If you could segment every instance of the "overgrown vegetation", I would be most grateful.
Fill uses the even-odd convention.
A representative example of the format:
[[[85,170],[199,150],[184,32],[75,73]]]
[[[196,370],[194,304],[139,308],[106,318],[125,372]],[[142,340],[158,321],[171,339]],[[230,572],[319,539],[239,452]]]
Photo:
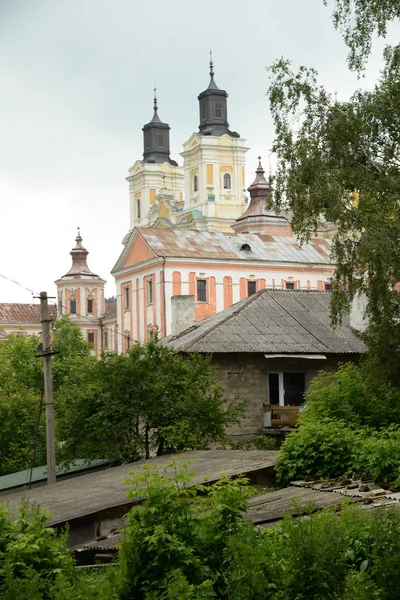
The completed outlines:
[[[90,346],[83,338],[80,329],[64,316],[56,322],[53,347],[60,351],[52,358],[56,417],[57,459],[71,461],[75,458],[91,459],[104,458],[119,462],[130,461],[157,453],[207,448],[210,443],[225,440],[225,426],[239,421],[243,411],[243,403],[239,400],[226,402],[216,381],[215,371],[210,359],[194,354],[187,357],[174,353],[157,342],[133,346],[126,355],[105,354],[100,361],[90,354]],[[17,471],[45,463],[44,409],[42,405],[42,361],[35,356],[38,343],[38,337],[15,335],[2,341],[0,351],[0,415],[2,426],[0,441],[0,475]]]
[[[400,254],[398,241],[400,236],[400,102],[400,45],[385,48],[380,78],[373,89],[358,88],[346,101],[337,101],[333,91],[319,85],[317,71],[307,67],[293,68],[290,61],[282,58],[270,67],[269,101],[275,129],[273,148],[277,162],[276,172],[273,178],[273,204],[276,209],[288,209],[293,214],[292,227],[301,240],[306,240],[326,221],[335,223],[338,229],[333,239],[333,258],[337,265],[333,286],[332,319],[336,324],[355,297],[365,295],[367,303],[366,310],[371,324],[364,338],[370,351],[370,378],[385,385],[389,391],[393,388],[400,389],[400,325],[397,318],[400,311],[400,293],[395,289],[400,280]],[[399,3],[394,0],[335,0],[334,24],[341,29],[350,48],[350,65],[357,70],[365,65],[373,33],[384,35],[388,22],[400,16]]]
[[[398,394],[391,393],[390,402],[383,392],[380,396],[373,395],[367,381],[363,376],[365,365],[358,367],[350,363],[339,367],[337,373],[322,373],[314,379],[307,394],[308,398],[306,412],[302,414],[299,427],[288,436],[280,452],[277,471],[280,482],[286,484],[295,479],[301,479],[308,475],[317,479],[356,474],[373,477],[379,483],[392,484],[393,489],[400,486],[400,399]]]
[[[10,523],[4,510],[0,514],[0,595],[8,600],[128,600],[204,599],[231,600],[355,600],[368,599],[392,600],[397,597],[398,575],[400,567],[400,515],[397,511],[381,510],[372,515],[355,506],[343,504],[339,517],[334,510],[327,510],[302,518],[287,518],[277,527],[260,530],[242,516],[252,492],[244,479],[233,480],[225,479],[211,486],[193,486],[188,466],[170,465],[168,474],[146,468],[130,482],[133,497],[147,496],[147,500],[131,509],[118,557],[118,565],[93,576],[74,569],[65,545],[65,536],[59,537],[45,526],[45,518],[40,512],[23,508],[20,519]],[[303,509],[308,516],[311,509]]]
[[[361,296],[365,298],[369,325],[363,337],[369,352],[360,367],[350,366],[340,368],[337,374],[323,374],[315,380],[308,395],[307,410],[301,419],[299,428],[288,437],[280,453],[278,473],[282,483],[308,475],[316,477],[334,477],[351,473],[369,474],[377,481],[399,487],[400,427],[400,294],[398,290],[400,279],[400,102],[400,45],[385,47],[380,77],[373,89],[359,88],[346,101],[338,101],[334,93],[319,84],[317,71],[305,66],[294,68],[289,60],[281,58],[270,67],[269,99],[275,130],[273,148],[278,163],[273,179],[273,207],[291,211],[293,230],[302,241],[308,240],[326,221],[338,226],[333,241],[332,256],[337,265],[332,292],[332,323],[337,325],[354,300]],[[348,66],[361,75],[366,67],[374,35],[385,36],[389,23],[400,18],[400,3],[396,0],[333,0],[333,22],[343,35],[349,49]]]

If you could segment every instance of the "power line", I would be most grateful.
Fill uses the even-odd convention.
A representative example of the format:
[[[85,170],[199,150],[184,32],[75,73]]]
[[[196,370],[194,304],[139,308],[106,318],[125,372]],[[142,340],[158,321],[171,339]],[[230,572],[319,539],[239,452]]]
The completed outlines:
[[[38,293],[31,289],[25,286],[17,281],[10,278],[0,273],[0,277],[15,284],[29,292],[34,295],[34,294],[38,294]]]
[[[86,319],[88,321],[94,324],[94,325],[101,326],[103,329],[111,332],[121,336],[125,338],[129,337],[127,336],[116,329],[111,328],[101,323],[101,317],[96,320],[95,320],[85,315],[75,312],[77,313],[72,313],[75,315],[80,318]],[[58,305],[67,311],[69,311],[69,308],[62,304],[63,303],[58,303]]]

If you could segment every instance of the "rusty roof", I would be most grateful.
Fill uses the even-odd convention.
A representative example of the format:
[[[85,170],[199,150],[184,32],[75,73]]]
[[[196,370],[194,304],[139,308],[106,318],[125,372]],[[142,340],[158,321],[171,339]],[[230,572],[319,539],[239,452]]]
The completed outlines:
[[[7,303],[0,303],[0,324],[40,324],[40,304]],[[55,319],[57,315],[57,307],[54,305],[50,305],[49,310]]]
[[[333,330],[330,325],[330,302],[331,296],[330,292],[297,290],[270,290],[264,289],[254,295],[237,303],[213,316],[209,317],[177,335],[171,335],[163,340],[163,344],[177,351],[211,353],[246,353],[319,354],[331,354],[360,353],[365,352],[365,346],[350,327],[349,318],[345,316],[342,325]]]
[[[219,232],[204,232],[193,230],[188,230],[149,228],[137,228],[139,233],[156,255],[161,256],[181,258],[206,259],[229,261],[255,261],[330,264],[331,240],[323,238],[312,238],[309,243],[301,245],[295,237],[265,235],[261,234],[226,234]],[[240,250],[245,244],[250,246],[250,250]]]

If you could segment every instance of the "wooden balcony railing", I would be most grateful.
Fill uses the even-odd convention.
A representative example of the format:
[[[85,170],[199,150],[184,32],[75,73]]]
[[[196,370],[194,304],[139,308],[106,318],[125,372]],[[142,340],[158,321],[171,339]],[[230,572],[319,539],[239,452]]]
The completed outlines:
[[[300,406],[284,406],[264,404],[264,413],[266,413],[264,420],[264,427],[279,427],[284,426],[291,427],[295,427],[299,418],[300,412]],[[267,418],[268,413],[271,417]]]

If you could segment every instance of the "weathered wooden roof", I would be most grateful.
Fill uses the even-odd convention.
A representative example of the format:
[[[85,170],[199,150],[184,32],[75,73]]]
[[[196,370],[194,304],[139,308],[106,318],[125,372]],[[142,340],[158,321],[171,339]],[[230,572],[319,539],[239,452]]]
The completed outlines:
[[[299,290],[263,290],[202,321],[177,335],[172,335],[164,339],[163,343],[172,349],[185,352],[218,353],[241,353],[246,352],[296,354],[330,354],[361,353],[365,351],[365,346],[349,326],[349,318],[345,315],[342,325],[333,330],[330,324],[330,304],[331,296],[329,292]]]
[[[195,472],[194,483],[201,483],[215,481],[224,476],[232,476],[243,473],[248,473],[275,466],[277,452],[271,451],[208,450],[189,452],[184,455],[168,455],[104,470],[59,482],[50,487],[46,486],[24,492],[20,491],[1,496],[0,502],[7,505],[14,516],[23,497],[32,502],[36,502],[52,514],[50,524],[64,523],[83,516],[127,504],[126,495],[129,489],[123,481],[129,477],[129,473],[137,473],[141,471],[143,465],[153,465],[163,471],[172,460],[186,457],[188,461],[195,461],[190,466],[189,470]]]

